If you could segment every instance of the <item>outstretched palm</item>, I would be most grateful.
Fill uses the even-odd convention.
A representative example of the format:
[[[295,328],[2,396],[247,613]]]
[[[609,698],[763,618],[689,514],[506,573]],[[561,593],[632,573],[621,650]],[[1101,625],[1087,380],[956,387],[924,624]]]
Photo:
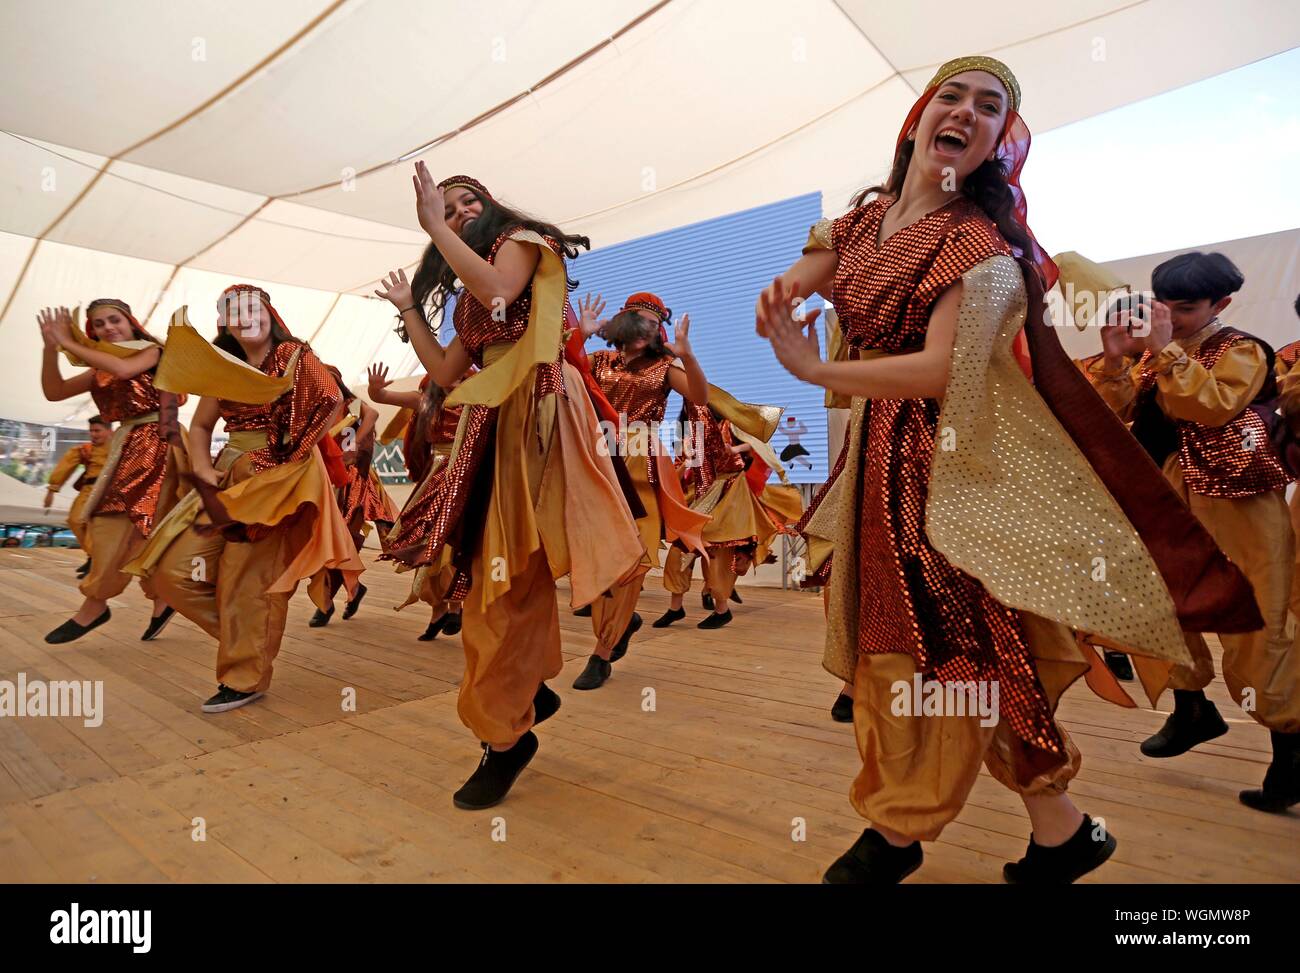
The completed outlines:
[[[692,355],[692,348],[689,341],[689,332],[690,320],[688,314],[684,314],[674,326],[673,341],[664,341],[664,348],[676,357],[684,359]]]

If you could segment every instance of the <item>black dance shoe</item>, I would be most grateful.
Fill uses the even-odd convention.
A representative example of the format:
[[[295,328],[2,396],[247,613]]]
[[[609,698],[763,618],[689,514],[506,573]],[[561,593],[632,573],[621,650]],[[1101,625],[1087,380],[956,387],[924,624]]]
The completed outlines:
[[[612,672],[611,663],[594,654],[591,655],[585,668],[573,684],[573,688],[579,690],[593,690],[598,688],[608,680]]]
[[[707,591],[704,591],[701,596],[702,606],[705,610],[712,611],[714,608],[714,601],[711,593]]]
[[[652,627],[657,628],[664,628],[668,627],[677,621],[683,620],[686,616],[684,609],[672,609],[670,608],[658,619],[652,623]]]
[[[416,639],[423,642],[435,640],[438,635],[443,632],[451,616],[451,612],[446,612],[437,619],[430,622],[423,633]]]
[[[644,625],[640,614],[634,611],[626,629],[618,642],[611,651],[610,662],[616,662],[627,653],[631,637]]]
[[[460,633],[462,625],[462,614],[458,611],[447,613],[447,620],[443,630],[444,635],[452,636]]]
[[[1300,802],[1300,734],[1295,733],[1287,734],[1272,731],[1273,758],[1265,775],[1262,788],[1242,791],[1239,795],[1240,802],[1255,810],[1278,814],[1285,813],[1288,808]]]
[[[358,589],[356,595],[348,601],[341,617],[345,620],[351,619],[356,613],[360,606],[368,590],[364,584],[358,584]]]
[[[92,559],[88,557],[84,563],[75,570],[76,577],[84,579],[90,572],[92,565]]]
[[[743,600],[737,590],[733,586],[733,590],[730,596],[730,600],[738,604],[743,604]]]
[[[1107,666],[1117,679],[1123,681],[1133,681],[1135,677],[1131,662],[1127,654],[1120,652],[1106,650],[1104,654],[1104,659]]]
[[[1175,707],[1160,731],[1140,744],[1141,753],[1152,758],[1165,758],[1180,755],[1200,744],[1218,737],[1228,732],[1228,727],[1212,702],[1207,699],[1201,691],[1174,690]]]
[[[535,694],[533,702],[535,713],[533,726],[539,725],[557,712],[561,705],[561,697],[542,682]]]
[[[174,608],[170,606],[166,606],[161,614],[151,618],[150,622],[141,638],[142,641],[151,641],[158,637],[176,613]]]
[[[831,715],[833,720],[838,723],[853,723],[853,708],[854,702],[853,698],[842,692],[837,698],[831,709]]]
[[[1093,835],[1095,826],[1091,818],[1084,814],[1082,823],[1074,835],[1060,846],[1046,847],[1036,844],[1031,836],[1025,857],[1016,862],[1004,864],[1003,873],[1005,881],[1010,884],[1039,885],[1059,885],[1072,883],[1100,866],[1114,853],[1117,843],[1113,835],[1105,830],[1100,838]]]
[[[592,617],[592,607],[590,604],[574,610],[572,614],[576,617]]]
[[[92,630],[108,621],[111,617],[111,610],[106,607],[102,614],[87,625],[81,625],[71,618],[66,621],[46,635],[44,641],[49,644],[63,644],[77,640]]]
[[[723,627],[731,622],[733,617],[731,612],[728,610],[723,613],[712,612],[703,620],[697,624],[697,628],[711,630]]]
[[[867,828],[850,849],[830,866],[823,876],[822,884],[861,884],[879,886],[896,885],[919,868],[924,857],[919,840],[903,848],[892,846],[875,829]]]
[[[322,627],[328,624],[334,612],[332,604],[328,612],[324,612],[319,609],[316,610],[308,623],[310,627],[315,628]]]
[[[476,771],[453,796],[453,803],[457,808],[469,810],[484,809],[498,804],[506,797],[518,775],[531,760],[538,750],[538,738],[528,730],[512,748],[506,751],[495,751],[484,744],[484,754]]]
[[[224,685],[219,685],[217,693],[204,702],[201,707],[201,712],[211,714],[220,713],[239,708],[261,698],[265,694],[261,692],[245,692],[232,689]]]

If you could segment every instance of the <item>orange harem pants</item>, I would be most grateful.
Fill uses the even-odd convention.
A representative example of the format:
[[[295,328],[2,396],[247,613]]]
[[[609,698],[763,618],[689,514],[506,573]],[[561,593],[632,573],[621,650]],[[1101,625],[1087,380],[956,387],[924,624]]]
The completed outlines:
[[[1022,795],[1063,793],[1079,768],[1082,756],[1062,726],[1057,726],[1066,745],[1066,760],[1053,772],[1036,776],[1026,786],[1019,783],[1020,744],[1006,722],[983,727],[979,715],[895,715],[892,705],[899,685],[911,694],[915,664],[911,656],[902,653],[872,654],[860,653],[854,680],[853,726],[863,765],[850,789],[850,801],[859,814],[871,822],[917,840],[933,841],[961,811],[983,765],[1001,784]]]
[[[1300,636],[1288,637],[1287,620],[1295,567],[1296,545],[1284,489],[1244,498],[1213,498],[1192,493],[1186,488],[1176,454],[1166,465],[1166,476],[1222,550],[1241,569],[1251,583],[1265,627],[1257,632],[1218,635],[1222,648],[1222,675],[1232,698],[1257,722],[1280,733],[1300,733]],[[1170,688],[1186,690],[1203,690],[1214,678],[1213,660],[1204,637],[1196,633],[1183,633],[1194,662],[1191,667],[1176,666],[1171,673]]]
[[[635,577],[607,591],[592,603],[592,620],[596,643],[592,653],[608,661],[615,646],[622,637],[631,621],[644,581],[645,570]],[[642,567],[647,571],[658,563],[658,554],[661,544],[662,523],[656,491],[649,480],[649,457],[645,455],[625,455],[625,463],[647,515],[635,521],[646,552]]]
[[[83,487],[79,490],[70,507],[68,517],[68,527],[73,533],[82,549],[86,552],[88,557],[92,556],[90,548],[89,524],[84,517],[84,508],[94,488],[93,484]]]
[[[709,559],[703,569],[705,587],[713,596],[716,604],[724,608],[734,588],[737,576],[733,568],[733,548],[709,545],[708,549]],[[666,557],[664,569],[664,588],[673,595],[684,595],[690,591],[694,566],[699,555],[685,552],[673,546]]]
[[[147,541],[126,513],[92,515],[86,525],[88,539],[87,552],[92,556],[91,570],[79,586],[80,593],[87,598],[106,600],[119,596],[131,582],[132,576],[122,571],[122,567],[135,558]],[[141,588],[149,599],[157,597],[157,587],[150,581],[141,579]]]

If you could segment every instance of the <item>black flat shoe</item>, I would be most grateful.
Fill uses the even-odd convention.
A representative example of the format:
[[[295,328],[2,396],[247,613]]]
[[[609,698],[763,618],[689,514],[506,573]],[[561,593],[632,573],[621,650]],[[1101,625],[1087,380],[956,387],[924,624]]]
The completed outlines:
[[[77,640],[92,630],[108,621],[111,617],[111,610],[106,608],[100,616],[88,624],[83,626],[71,618],[66,621],[46,635],[44,641],[49,644],[63,644]]]
[[[437,619],[430,622],[426,629],[417,639],[422,642],[433,641],[444,630],[451,613],[445,613]]]
[[[1240,791],[1239,798],[1241,803],[1253,809],[1268,813],[1281,814],[1300,802],[1300,734],[1285,734],[1272,730],[1273,758],[1265,775],[1262,788]]]
[[[332,605],[328,612],[323,612],[319,609],[316,610],[308,623],[311,628],[323,627],[328,624],[334,612]]]
[[[141,641],[151,641],[159,636],[176,613],[174,608],[166,606],[161,614],[152,618],[144,633],[141,637]]]
[[[476,771],[453,796],[453,803],[457,808],[471,810],[484,809],[496,805],[506,797],[518,775],[536,754],[538,747],[538,738],[528,730],[512,748],[506,751],[494,751],[484,744],[484,754]]]
[[[443,634],[450,636],[456,635],[461,631],[462,623],[462,614],[458,611],[447,613],[447,621],[443,629]]]
[[[714,601],[711,592],[703,592],[701,596],[702,607],[706,610],[711,611],[714,609]]]
[[[364,584],[359,584],[355,597],[348,601],[341,617],[345,620],[351,619],[356,613],[362,602],[368,590]]]
[[[553,716],[561,706],[561,697],[542,682],[535,694],[533,702],[535,712],[534,721],[534,726],[538,725]]]
[[[575,610],[571,613],[576,617],[592,617],[592,605],[587,605]]]
[[[219,685],[217,693],[204,702],[201,707],[202,712],[210,714],[220,713],[239,708],[261,698],[265,694],[261,692],[245,692],[232,689],[224,685]]]
[[[903,848],[892,847],[875,829],[867,828],[848,851],[833,863],[823,876],[822,884],[861,884],[879,886],[896,885],[919,868],[923,860],[923,853],[919,840]]]
[[[697,628],[709,630],[716,629],[723,627],[731,622],[733,617],[731,612],[728,610],[723,613],[712,612],[702,621],[697,624]]]
[[[743,600],[737,590],[733,588],[733,590],[730,596],[730,600],[738,604],[743,604]]]
[[[853,698],[842,692],[837,698],[830,711],[833,720],[838,723],[853,723],[853,706],[854,702]]]
[[[1129,656],[1124,653],[1106,650],[1104,654],[1104,660],[1107,666],[1117,679],[1123,681],[1133,681],[1135,677]]]
[[[672,609],[670,608],[658,619],[652,623],[652,627],[657,628],[664,628],[668,627],[677,621],[683,620],[686,616],[684,609]]]
[[[591,655],[585,668],[573,684],[573,688],[579,690],[593,690],[598,688],[608,680],[612,671],[611,663],[594,654]]]
[[[1185,691],[1175,690],[1175,707],[1160,731],[1140,744],[1140,751],[1148,757],[1165,758],[1180,755],[1200,744],[1226,734],[1228,727],[1213,704],[1200,691]]]
[[[90,572],[92,565],[92,559],[88,557],[85,562],[77,568],[75,573],[77,578],[85,578]]]
[[[618,642],[611,651],[610,662],[616,662],[626,654],[632,637],[644,624],[640,614],[634,611],[626,629]]]
[[[1003,877],[1008,884],[1045,885],[1058,885],[1071,883],[1094,870],[1112,856],[1118,841],[1106,830],[1099,839],[1093,836],[1095,826],[1091,818],[1084,814],[1083,821],[1076,833],[1060,846],[1044,847],[1034,842],[1032,836],[1025,856],[1017,862],[1004,864]]]

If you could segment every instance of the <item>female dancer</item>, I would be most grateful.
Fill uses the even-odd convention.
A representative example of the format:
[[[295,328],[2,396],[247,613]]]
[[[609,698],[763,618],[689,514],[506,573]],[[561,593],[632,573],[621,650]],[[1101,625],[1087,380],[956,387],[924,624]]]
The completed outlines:
[[[385,430],[381,441],[387,443],[401,436],[409,480],[416,486],[407,501],[418,495],[425,480],[449,461],[462,408],[446,406],[447,391],[425,374],[417,391],[402,392],[388,389],[387,366],[380,363],[369,369],[368,393],[372,402],[399,406],[401,410]],[[417,640],[433,641],[441,634],[453,636],[461,631],[461,603],[444,598],[455,579],[449,557],[439,570],[424,565],[415,570],[408,598],[394,609],[400,610],[421,600],[431,606],[431,621]],[[399,286],[387,293],[403,295],[403,288]]]
[[[189,450],[197,490],[163,520],[129,570],[148,578],[176,609],[218,641],[216,693],[201,705],[204,713],[221,713],[241,707],[265,695],[283,634],[289,600],[299,581],[331,567],[354,575],[363,569],[337,504],[318,446],[337,414],[342,398],[335,380],[307,345],[290,334],[265,291],[248,283],[227,287],[218,303],[218,335],[210,345],[187,323],[185,307],[174,315],[157,380],[162,388],[202,395],[193,419]],[[223,419],[230,440],[213,463],[210,438],[217,419]]]
[[[79,587],[85,601],[76,614],[45,636],[46,643],[58,644],[74,641],[112,617],[107,601],[124,591],[131,579],[122,569],[140,549],[152,530],[161,500],[165,510],[179,491],[175,475],[163,486],[168,469],[169,446],[159,433],[160,396],[152,381],[162,347],[136,320],[126,302],[103,298],[90,302],[86,315],[88,335],[81,333],[67,308],[46,309],[38,316],[43,338],[42,387],[47,400],[58,401],[89,392],[103,421],[120,423],[110,442],[108,456],[82,511],[94,556],[89,571]],[[155,639],[172,617],[174,610],[145,583],[142,588],[153,601],[153,614],[142,640]],[[74,364],[86,364],[90,368],[67,380],[61,376],[57,356],[60,347]]]
[[[562,658],[554,578],[570,575],[572,607],[587,604],[640,571],[643,548],[608,455],[600,454],[595,414],[579,374],[560,357],[569,286],[563,261],[588,241],[519,214],[493,197],[479,181],[460,175],[436,184],[421,161],[414,176],[418,219],[431,240],[407,297],[405,274],[392,274],[377,293],[401,307],[403,324],[433,381],[447,388],[474,363],[483,369],[458,387],[447,402],[465,406],[450,461],[422,484],[391,533],[385,556],[410,566],[435,565],[446,551],[456,571],[450,598],[463,597],[465,670],[458,703],[459,716],[485,747],[479,767],[453,797],[457,808],[482,809],[501,801],[539,746],[531,727],[556,712],[560,698],[543,683],[561,672]],[[422,306],[441,311],[458,279],[464,285],[454,310],[455,338],[443,349],[426,322]]]
[[[376,410],[356,397],[345,384],[338,369],[330,364],[327,369],[334,378],[342,397],[343,416],[329,432],[340,451],[340,460],[344,465],[345,482],[335,490],[341,513],[358,552],[363,546],[369,523],[379,529],[381,541],[397,517],[397,510],[372,465],[375,437]],[[328,623],[334,612],[333,599],[340,586],[345,587],[348,597],[342,616],[346,621],[355,615],[368,590],[358,577],[347,578],[340,570],[331,569],[312,578],[312,602],[329,604],[326,611],[318,607],[308,623],[310,627],[322,627]]]
[[[611,675],[611,665],[626,653],[631,637],[643,624],[635,609],[645,571],[658,566],[662,540],[677,541],[695,552],[704,549],[700,534],[708,514],[694,514],[686,507],[678,479],[656,429],[664,417],[668,396],[674,390],[689,403],[702,406],[708,403],[710,386],[689,344],[690,315],[683,315],[674,328],[674,341],[668,342],[666,326],[672,314],[655,294],[643,292],[630,295],[620,312],[608,321],[598,318],[605,305],[601,297],[588,295],[579,305],[580,321],[566,348],[567,357],[577,365],[617,414],[618,429],[609,431],[613,449],[622,459],[646,514],[636,521],[646,553],[642,575],[602,595],[591,608],[597,643],[588,663],[573,685],[581,691],[600,687]],[[615,350],[586,354],[583,345],[588,337],[600,332]]]
[[[703,629],[720,628],[732,620],[728,600],[736,600],[734,589],[737,576],[769,560],[771,544],[787,525],[799,520],[804,508],[798,490],[788,485],[766,485],[773,469],[784,482],[787,478],[783,466],[768,443],[783,410],[777,407],[742,404],[726,393],[710,385],[710,405],[702,407],[684,406],[681,418],[685,448],[691,459],[682,466],[682,480],[692,509],[710,516],[702,534],[709,557],[705,567],[706,593],[711,613],[696,626]],[[674,545],[665,563],[664,585],[671,595],[670,609],[653,624],[663,628],[685,617],[683,601],[690,584],[693,558]]]
[[[1098,658],[1088,659],[1068,629],[1089,631],[1167,663],[1188,659],[1178,624],[1197,628],[1240,609],[1245,582],[1182,507],[1134,440],[1108,435],[1117,423],[1061,349],[1043,314],[1042,296],[1055,271],[1027,228],[1018,177],[1030,139],[1017,110],[1020,88],[1006,65],[987,57],[965,57],[941,66],[904,123],[888,183],[859,195],[848,215],[814,226],[805,255],[759,298],[757,327],[795,377],[853,396],[853,419],[836,478],[807,525],[810,536],[834,542],[825,666],[854,685],[854,725],[864,765],[850,792],[854,807],[874,825],[826,873],[826,882],[897,882],[921,865],[920,840],[933,840],[959,812],[984,761],[995,778],[1021,795],[1034,827],[1026,857],[1003,870],[1013,882],[1071,882],[1108,859],[1116,841],[1076,809],[1065,792],[1080,755],[1052,714],[1061,692],[1081,673],[1110,700],[1128,699]],[[858,360],[822,362],[810,313],[791,303],[814,291],[831,297]],[[938,716],[913,714],[914,675],[941,688],[968,687],[999,717],[994,725],[965,705],[947,705]],[[1033,387],[1011,351],[1023,326],[1032,357]],[[1231,625],[1259,626],[1258,613],[1241,608]]]

